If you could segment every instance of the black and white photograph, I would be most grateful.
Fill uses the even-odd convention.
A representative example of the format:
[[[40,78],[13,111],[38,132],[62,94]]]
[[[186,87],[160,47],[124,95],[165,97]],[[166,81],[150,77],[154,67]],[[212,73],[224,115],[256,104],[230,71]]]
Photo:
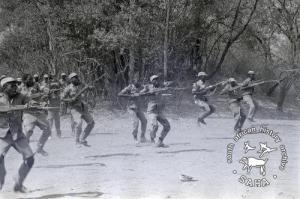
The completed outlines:
[[[300,199],[300,0],[0,0],[0,199],[229,199]]]

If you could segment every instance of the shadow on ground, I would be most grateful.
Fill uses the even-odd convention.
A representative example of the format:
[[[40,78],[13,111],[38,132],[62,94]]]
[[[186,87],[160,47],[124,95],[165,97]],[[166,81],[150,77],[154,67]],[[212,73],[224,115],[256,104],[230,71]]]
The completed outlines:
[[[214,152],[213,150],[205,149],[188,149],[186,150],[169,151],[160,151],[156,153],[165,154],[174,154],[186,152]]]
[[[106,166],[105,164],[101,163],[87,163],[83,164],[74,164],[58,165],[53,165],[37,166],[33,168],[49,168],[58,169],[63,168],[74,167],[78,167],[93,166]]]
[[[52,194],[36,197],[20,198],[18,199],[51,199],[56,198],[73,197],[90,198],[96,198],[104,194],[100,192],[80,192],[78,193],[72,193],[56,194]]]

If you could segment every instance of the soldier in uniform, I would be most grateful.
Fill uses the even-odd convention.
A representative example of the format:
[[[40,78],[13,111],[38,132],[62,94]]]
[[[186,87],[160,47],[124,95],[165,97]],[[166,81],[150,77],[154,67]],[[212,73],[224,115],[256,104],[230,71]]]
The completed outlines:
[[[81,83],[77,74],[72,72],[69,76],[70,83],[64,90],[61,95],[61,100],[67,103],[71,113],[71,122],[73,126],[74,124],[75,130],[75,140],[77,145],[80,146],[80,145],[89,146],[86,139],[87,138],[94,127],[95,123],[93,118],[91,114],[89,113],[87,104],[82,100],[81,96],[79,96],[75,98],[79,92],[81,87]],[[82,129],[83,119],[87,124],[87,125],[82,135]]]
[[[66,73],[61,73],[61,79],[59,79],[59,83],[62,88],[64,88],[68,86],[68,81]]]
[[[66,73],[61,73],[61,79],[59,81],[60,88],[63,90],[64,89],[68,86],[68,79]],[[67,106],[65,102],[61,101],[60,108],[61,106],[60,113],[62,116],[67,114]]]
[[[170,124],[168,120],[166,118],[163,113],[164,103],[162,98],[163,94],[159,92],[155,92],[158,90],[162,88],[164,88],[163,87],[158,80],[159,77],[156,75],[154,75],[150,77],[150,79],[151,84],[150,85],[146,85],[143,90],[140,91],[141,94],[149,93],[149,99],[147,111],[148,115],[148,118],[150,122],[150,133],[151,143],[155,143],[156,134],[158,129],[158,121],[163,127],[160,136],[156,145],[158,147],[163,147],[165,146],[163,142],[165,138],[170,130]]]
[[[49,90],[50,78],[48,74],[44,74],[43,79],[43,80],[40,84],[40,88],[43,89],[48,88]]]
[[[50,94],[49,92],[48,102],[49,106],[54,107],[60,107],[60,91],[59,89],[60,87],[58,82],[52,82],[50,85]],[[52,110],[48,110],[48,119],[50,127],[51,129],[53,125],[54,122],[54,124],[56,129],[57,137],[61,138],[60,119],[60,111],[59,109],[56,109]],[[53,93],[52,90],[55,90]]]
[[[204,119],[216,111],[213,105],[209,104],[207,97],[208,96],[206,96],[209,91],[215,88],[216,87],[211,86],[207,86],[206,83],[207,74],[204,72],[199,72],[198,75],[199,80],[195,83],[193,84],[192,93],[194,94],[195,104],[199,105],[198,106],[204,110],[204,112],[199,115],[198,119],[198,123],[206,124],[206,121],[205,123]]]
[[[240,102],[242,99],[239,89],[234,89],[239,86],[234,78],[229,78],[228,81],[227,85],[225,87],[221,92],[222,96],[223,94],[227,94],[229,99],[228,101],[229,105],[229,109],[230,109],[234,116],[235,121],[234,129],[235,133],[236,133],[240,132],[242,128],[246,118],[246,116],[243,109],[242,108]]]
[[[245,87],[247,88],[243,89],[242,97],[243,95],[243,101],[245,101],[249,106],[249,111],[247,117],[248,121],[253,122],[254,122],[254,118],[253,120],[256,110],[256,108],[255,103],[253,99],[254,87],[247,87],[252,84],[255,79],[255,72],[253,71],[248,71],[248,76],[247,78],[242,84],[243,87]]]
[[[12,112],[0,113],[0,191],[4,184],[6,172],[4,162],[4,158],[10,147],[14,147],[23,157],[23,162],[19,169],[19,170],[15,179],[14,190],[16,192],[25,192],[26,190],[23,184],[25,179],[32,167],[34,163],[34,155],[30,146],[27,139],[22,130],[22,111],[10,111]],[[17,92],[17,84],[16,80],[10,77],[5,77],[7,78],[2,79],[0,84],[3,88],[3,92],[0,95],[0,106],[23,105],[28,104],[28,99],[21,94]]]
[[[51,129],[49,123],[47,119],[47,112],[43,110],[27,110],[29,111],[24,111],[23,120],[24,130],[25,134],[28,139],[29,140],[33,133],[34,128],[37,126],[42,130],[42,134],[38,142],[37,151],[35,152],[39,153],[44,156],[46,156],[49,154],[44,150],[44,146],[48,139],[51,134]],[[46,104],[44,96],[48,94],[49,91],[45,86],[43,91],[38,89],[34,86],[34,82],[32,76],[28,74],[24,74],[23,79],[24,85],[22,88],[21,93],[29,98],[31,98],[36,94],[40,94],[41,96],[36,98],[31,102],[41,105]]]
[[[139,91],[141,90],[141,86],[139,82],[137,81],[136,81],[131,84],[130,84],[122,90],[119,94],[120,96],[125,95],[130,95],[130,103],[128,109],[129,111],[132,115],[132,119],[133,129],[132,134],[135,142],[138,142],[138,137],[137,139],[139,124],[139,120],[141,123],[141,129],[140,142],[143,143],[147,141],[145,137],[145,135],[147,124],[147,120],[143,111],[142,110],[141,105],[142,103],[140,97],[138,97]]]

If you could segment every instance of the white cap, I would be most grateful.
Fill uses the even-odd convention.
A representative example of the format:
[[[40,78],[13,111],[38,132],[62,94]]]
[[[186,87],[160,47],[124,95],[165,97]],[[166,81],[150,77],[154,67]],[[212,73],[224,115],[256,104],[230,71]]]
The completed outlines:
[[[67,76],[66,73],[61,73],[61,76]]]
[[[151,83],[153,80],[158,78],[158,76],[156,75],[152,75],[150,78]]]
[[[38,74],[34,74],[34,77],[39,77],[39,75]]]
[[[207,76],[207,73],[203,72],[199,72],[198,75],[198,77],[203,76]]]
[[[8,76],[5,75],[1,75],[0,78],[1,81],[3,79]]]
[[[43,78],[44,77],[45,78],[49,78],[49,75],[48,74],[44,74]]]
[[[11,77],[6,77],[2,79],[0,83],[1,87],[3,87],[6,83],[15,82],[17,81],[13,78]]]
[[[249,71],[248,72],[249,75],[254,74],[255,74],[255,72],[251,70]]]
[[[231,82],[236,82],[235,78],[229,78],[228,81]]]
[[[70,79],[77,76],[78,78],[78,74],[73,72],[73,73],[70,74],[68,78]]]

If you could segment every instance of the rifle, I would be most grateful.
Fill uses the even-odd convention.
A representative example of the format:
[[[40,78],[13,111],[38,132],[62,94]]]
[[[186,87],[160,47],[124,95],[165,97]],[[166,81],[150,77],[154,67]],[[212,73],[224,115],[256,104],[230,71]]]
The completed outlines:
[[[5,112],[16,111],[33,110],[53,110],[60,109],[60,107],[48,107],[36,106],[20,105],[12,105],[8,106],[0,106],[0,112]]]
[[[80,97],[82,93],[83,93],[87,90],[91,88],[91,86],[92,85],[88,84],[78,92],[74,97],[66,99],[64,99],[64,101],[69,102],[75,101],[78,97]],[[93,81],[92,83],[94,83],[100,80],[107,75],[105,74],[102,75],[98,78]]]
[[[218,86],[223,85],[228,82],[227,81],[227,80],[224,81],[222,81],[217,83],[210,86],[208,86],[200,91],[193,92],[193,94],[205,94],[207,91],[215,89],[213,90],[215,91]]]
[[[277,83],[281,80],[260,80],[256,81],[246,86],[240,85],[233,88],[232,91],[235,90],[240,89],[242,90],[256,86],[267,83],[275,82]]]
[[[280,84],[280,83],[286,79],[287,78],[289,77],[287,76],[285,77],[284,77],[277,82],[276,81],[276,85],[275,83],[271,88],[270,87],[268,93],[267,91],[267,96],[270,97],[275,90]]]
[[[39,98],[46,97],[55,92],[60,91],[63,89],[61,88],[59,89],[52,89],[48,91],[50,92],[45,93],[41,92],[33,94],[30,96],[30,99],[35,99]]]
[[[176,91],[180,91],[185,90],[190,88],[188,87],[179,88],[175,87],[164,87],[162,88],[157,88],[149,92],[143,93],[139,93],[139,96],[142,96],[153,95],[157,93],[160,93],[165,92],[171,90]]]

